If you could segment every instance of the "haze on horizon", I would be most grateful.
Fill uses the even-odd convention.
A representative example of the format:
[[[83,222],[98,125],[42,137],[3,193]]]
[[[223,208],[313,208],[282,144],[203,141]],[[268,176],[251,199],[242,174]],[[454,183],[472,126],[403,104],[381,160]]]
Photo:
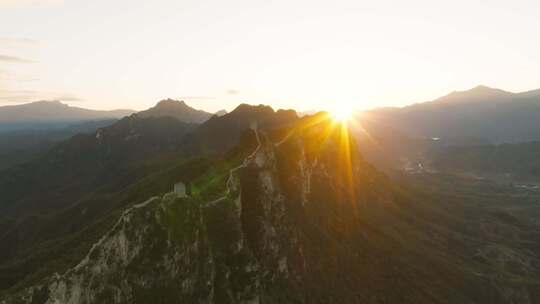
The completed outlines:
[[[336,102],[354,103],[357,108],[407,104],[434,99],[451,91],[467,89],[482,84],[516,92],[540,88],[540,43],[536,38],[540,24],[538,2],[525,0],[507,1],[351,1],[314,2],[305,0],[291,1],[165,1],[0,0],[0,106],[44,99],[61,99],[72,105],[100,109],[126,108],[145,109],[164,98],[184,99],[192,106],[209,111],[230,110],[240,102],[269,104],[277,108],[293,108],[301,110],[330,108]]]

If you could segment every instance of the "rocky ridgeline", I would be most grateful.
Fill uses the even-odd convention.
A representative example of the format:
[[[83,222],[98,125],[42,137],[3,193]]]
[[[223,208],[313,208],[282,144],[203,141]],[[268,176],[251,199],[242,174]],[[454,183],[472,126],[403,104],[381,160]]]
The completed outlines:
[[[327,193],[336,193],[334,187],[339,183],[338,170],[336,164],[315,158],[305,134],[300,133],[277,146],[273,144],[266,135],[262,135],[257,149],[231,177],[229,191],[222,199],[209,203],[190,197],[179,198],[172,193],[150,199],[125,211],[115,225],[93,247],[79,264],[62,275],[57,274],[49,278],[40,285],[29,288],[1,303],[148,303],[153,302],[174,303],[252,303],[303,300],[310,297],[305,286],[310,272],[309,263],[306,256],[304,222],[296,222],[301,218],[309,222],[309,203],[314,180],[319,189]],[[340,145],[328,144],[331,154]],[[329,154],[319,153],[328,160],[332,158]]]

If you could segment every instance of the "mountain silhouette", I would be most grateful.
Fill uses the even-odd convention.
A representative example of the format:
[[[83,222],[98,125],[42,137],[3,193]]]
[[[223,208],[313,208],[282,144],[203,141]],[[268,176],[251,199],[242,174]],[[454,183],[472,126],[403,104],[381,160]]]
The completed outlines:
[[[166,99],[160,101],[153,107],[147,110],[139,112],[137,115],[141,117],[161,117],[168,116],[173,117],[181,121],[188,123],[201,123],[209,119],[213,114],[204,111],[195,109],[186,104],[184,101],[180,101],[171,99]]]
[[[368,119],[382,126],[392,128],[413,137],[450,139],[455,138],[477,138],[492,143],[510,143],[540,140],[540,90],[531,91],[520,93],[513,93],[484,86],[479,86],[466,91],[454,92],[429,102],[419,103],[401,108],[384,108],[372,110],[362,114]]]
[[[113,119],[118,119],[136,112],[132,110],[114,110],[108,111],[96,110],[92,110],[71,106],[60,101],[38,101],[21,105],[5,106],[0,107],[0,130],[7,130],[20,129],[39,126],[39,127],[64,126],[69,123],[94,120]]]

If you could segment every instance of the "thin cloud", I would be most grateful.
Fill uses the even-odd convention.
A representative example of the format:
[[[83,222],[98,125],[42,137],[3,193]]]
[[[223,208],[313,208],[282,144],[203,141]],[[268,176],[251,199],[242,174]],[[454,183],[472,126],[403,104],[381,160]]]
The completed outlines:
[[[18,57],[14,56],[2,55],[0,53],[0,61],[2,61],[10,63],[34,63],[34,61],[23,58]]]
[[[39,43],[35,40],[26,38],[5,37],[4,37],[0,37],[0,46],[9,46],[28,45],[34,45]]]
[[[33,78],[19,78],[13,79],[13,80],[21,82],[35,82],[40,81],[40,78],[35,78],[35,77]]]
[[[40,81],[40,78],[28,76],[20,77],[16,76],[16,75],[9,71],[4,70],[0,70],[0,79],[5,80],[13,81],[18,82],[33,82]]]
[[[74,102],[81,102],[85,101],[85,99],[78,97],[74,95],[61,95],[61,96],[53,98],[55,100],[65,101]]]
[[[14,8],[37,7],[45,7],[52,6],[61,5],[65,2],[62,0],[0,0],[0,8]]]
[[[12,95],[19,95],[23,94],[27,95],[32,94],[36,94],[37,92],[38,91],[28,90],[10,90],[0,89],[0,97],[4,97]]]
[[[29,90],[12,90],[0,89],[0,103],[10,104],[30,102],[38,100],[58,100],[66,102],[82,102],[86,100],[73,94],[51,93]]]
[[[206,100],[213,99],[216,97],[204,96],[181,96],[176,98],[176,99],[181,100]]]
[[[231,95],[239,95],[240,93],[240,91],[235,89],[228,89],[227,91],[226,89],[226,94]]]
[[[29,102],[37,100],[35,95],[14,95],[12,96],[0,96],[0,103],[7,104],[16,104]]]

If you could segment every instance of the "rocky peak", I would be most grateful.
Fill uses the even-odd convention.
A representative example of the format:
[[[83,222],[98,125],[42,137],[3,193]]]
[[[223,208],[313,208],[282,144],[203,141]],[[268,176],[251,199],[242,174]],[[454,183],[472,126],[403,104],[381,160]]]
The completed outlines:
[[[144,111],[139,112],[137,115],[141,117],[164,117],[166,116],[173,117],[181,121],[189,123],[201,123],[209,119],[213,114],[204,111],[193,108],[188,105],[183,101],[180,101],[172,99],[165,99],[158,102],[155,106]]]
[[[228,113],[225,109],[221,109],[223,110],[220,110],[214,113],[214,115],[221,116],[226,115]]]
[[[251,105],[243,103],[238,106],[232,111],[229,114],[237,116],[247,115],[255,113],[274,113],[274,111],[270,106],[264,105]]]
[[[222,116],[214,115],[200,126],[190,137],[186,139],[185,144],[190,150],[199,152],[203,154],[209,154],[222,153],[232,148],[237,145],[241,137],[246,131],[252,123],[257,123],[260,129],[270,129],[281,128],[298,120],[296,113],[292,110],[286,111],[282,110],[275,112],[271,107],[262,105],[255,106],[246,104],[242,104],[233,111]]]
[[[182,100],[177,100],[168,98],[160,101],[156,104],[156,107],[160,107],[181,106],[187,106],[187,104]]]

